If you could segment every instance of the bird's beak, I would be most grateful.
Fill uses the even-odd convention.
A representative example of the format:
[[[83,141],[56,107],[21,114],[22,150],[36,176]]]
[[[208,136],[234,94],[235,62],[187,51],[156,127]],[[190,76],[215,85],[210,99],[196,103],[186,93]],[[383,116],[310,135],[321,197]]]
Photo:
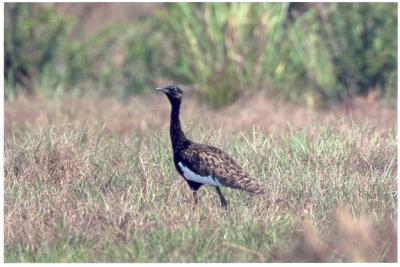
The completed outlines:
[[[156,90],[158,91],[165,92],[165,88],[157,87]]]

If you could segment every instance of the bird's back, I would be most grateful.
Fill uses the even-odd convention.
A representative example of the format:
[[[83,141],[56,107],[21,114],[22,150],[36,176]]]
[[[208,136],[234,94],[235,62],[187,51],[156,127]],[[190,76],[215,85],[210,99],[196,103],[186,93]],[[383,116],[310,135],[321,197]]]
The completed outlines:
[[[260,184],[246,172],[225,152],[215,147],[191,142],[179,151],[176,151],[178,164],[177,168],[181,168],[181,174],[187,179],[191,179],[195,173],[198,177],[207,178],[210,180],[207,184],[218,186],[224,186],[239,189],[258,194],[263,194],[264,191]],[[204,180],[198,180],[201,182]]]

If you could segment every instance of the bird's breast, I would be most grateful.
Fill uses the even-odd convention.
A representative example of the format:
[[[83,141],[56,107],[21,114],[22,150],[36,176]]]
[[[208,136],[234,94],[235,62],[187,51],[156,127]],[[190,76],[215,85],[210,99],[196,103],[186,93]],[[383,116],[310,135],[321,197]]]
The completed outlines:
[[[218,179],[210,175],[208,176],[202,176],[198,174],[191,170],[181,162],[178,162],[178,165],[183,174],[184,178],[188,180],[202,184],[206,184],[216,186],[223,186],[218,180]]]

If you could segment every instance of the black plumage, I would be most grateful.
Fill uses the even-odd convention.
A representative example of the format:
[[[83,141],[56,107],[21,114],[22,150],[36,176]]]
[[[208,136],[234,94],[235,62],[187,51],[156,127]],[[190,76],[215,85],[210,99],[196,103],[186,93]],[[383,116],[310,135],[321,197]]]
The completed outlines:
[[[174,163],[177,170],[186,180],[193,193],[195,203],[197,203],[197,190],[204,184],[215,186],[217,192],[220,198],[222,206],[226,206],[227,202],[222,193],[219,187],[223,186],[231,188],[240,189],[257,194],[264,194],[264,191],[260,184],[255,180],[246,172],[227,154],[223,151],[215,147],[196,143],[187,139],[181,128],[179,116],[182,94],[182,90],[177,86],[172,85],[165,87],[156,89],[165,93],[172,105],[170,127],[170,136],[172,144]]]

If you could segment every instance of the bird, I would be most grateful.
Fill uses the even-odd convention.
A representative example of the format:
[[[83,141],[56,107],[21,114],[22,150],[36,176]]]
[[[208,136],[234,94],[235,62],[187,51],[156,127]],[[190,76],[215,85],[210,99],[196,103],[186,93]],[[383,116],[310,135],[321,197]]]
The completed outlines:
[[[195,206],[197,206],[198,200],[198,196],[197,192],[202,185],[206,185],[213,186],[219,196],[222,207],[226,208],[228,203],[220,188],[224,187],[244,190],[259,195],[265,194],[265,191],[259,182],[252,178],[248,173],[243,170],[241,166],[232,159],[227,153],[220,149],[209,145],[200,144],[187,139],[181,128],[180,117],[180,110],[183,93],[181,88],[176,85],[169,85],[165,87],[155,88],[159,91],[164,93],[167,97],[171,105],[170,122],[170,137],[172,145],[173,157],[174,164],[177,171],[186,181],[192,192]]]

